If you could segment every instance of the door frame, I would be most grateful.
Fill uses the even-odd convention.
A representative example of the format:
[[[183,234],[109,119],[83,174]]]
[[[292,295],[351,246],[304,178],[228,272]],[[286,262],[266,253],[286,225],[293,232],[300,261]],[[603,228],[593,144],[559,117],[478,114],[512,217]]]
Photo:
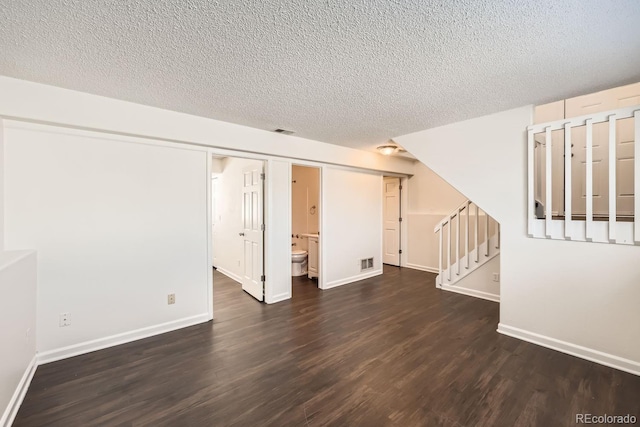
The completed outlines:
[[[242,271],[243,270],[241,283],[242,289],[260,302],[264,302],[266,294],[265,283],[265,231],[266,227],[264,203],[265,183],[266,174],[265,170],[266,166],[264,161],[259,161],[260,167],[255,167],[259,162],[252,163],[251,166],[244,166],[242,170],[243,179],[242,198],[242,205],[241,210],[243,218],[243,228],[239,233],[242,238],[243,244]],[[247,277],[247,259],[246,246],[247,242],[254,243],[253,239],[247,239],[247,233],[255,233],[256,238],[261,244],[258,260],[262,267],[259,272],[260,276],[257,280]],[[259,229],[253,229],[254,225],[252,220],[252,225],[247,227],[247,216],[246,181],[248,172],[250,175],[252,184],[251,187],[258,189],[259,198],[258,203],[258,218],[259,224],[255,224]],[[254,282],[257,289],[257,297],[252,291]],[[258,174],[256,183],[255,176],[256,171]],[[253,206],[253,199],[251,199],[250,205]],[[247,278],[250,284],[252,285],[247,285]],[[254,194],[252,189],[250,195]]]
[[[317,169],[319,174],[318,203],[318,231],[319,235],[318,244],[318,289],[324,289],[325,279],[326,275],[324,269],[323,257],[324,249],[323,238],[322,238],[324,227],[324,202],[323,179],[325,165],[313,162],[309,162],[295,159],[290,162],[289,171],[289,228],[287,234],[289,237],[292,233],[292,205],[293,189],[292,176],[293,166],[298,166]],[[292,297],[292,279],[289,286],[289,292]]]
[[[213,234],[212,189],[213,156],[219,156],[236,158],[248,160],[254,160],[262,163],[262,170],[266,177],[262,181],[263,190],[262,199],[262,221],[266,224],[266,216],[268,203],[267,190],[269,177],[267,173],[269,157],[222,149],[207,149],[206,174],[206,201],[207,209],[206,213],[207,229],[207,256],[208,274],[207,301],[208,319],[212,320],[214,317],[213,300],[214,296],[213,270],[212,266],[213,256]],[[265,231],[263,230],[262,270],[264,276],[266,271],[267,253],[267,237]],[[263,282],[264,293],[266,294],[266,282]],[[264,296],[262,303],[266,302]]]
[[[403,255],[404,253],[402,245],[403,241],[403,224],[404,220],[403,216],[403,202],[402,193],[404,189],[403,182],[403,178],[398,176],[383,175],[382,178],[383,207],[382,218],[382,251],[381,264],[396,266],[392,264],[388,264],[384,262],[385,244],[385,202],[384,198],[385,194],[385,179],[389,178],[398,179],[398,216],[399,218],[397,231],[398,235],[398,268],[403,266]]]

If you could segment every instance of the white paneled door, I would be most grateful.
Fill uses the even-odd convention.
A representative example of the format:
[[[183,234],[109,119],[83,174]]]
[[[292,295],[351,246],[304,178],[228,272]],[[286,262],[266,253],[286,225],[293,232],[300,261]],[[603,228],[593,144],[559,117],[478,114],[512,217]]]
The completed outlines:
[[[242,276],[242,289],[260,301],[264,300],[263,263],[264,240],[263,219],[263,165],[257,165],[244,169],[243,174],[243,205],[242,209],[243,219],[243,229],[240,235],[243,240],[243,252],[244,268]]]
[[[603,216],[608,214],[608,198],[609,160],[610,152],[615,153],[616,177],[616,203],[618,216],[633,216],[633,202],[634,198],[633,179],[633,165],[634,119],[617,120],[615,137],[616,145],[612,151],[608,148],[609,128],[608,123],[600,123],[593,126],[592,135],[593,153],[592,157],[593,171],[593,215]],[[606,111],[640,104],[640,83],[629,85],[566,100],[565,111],[566,117],[575,117],[591,113]],[[572,201],[573,214],[585,214],[585,207],[586,187],[585,183],[586,155],[586,125],[572,129],[573,154],[572,163],[572,182],[574,186]]]
[[[383,263],[398,266],[400,265],[400,179],[393,177],[384,177],[383,184]]]
[[[597,217],[607,216],[609,212],[609,164],[615,164],[616,194],[615,206],[618,216],[633,216],[634,206],[633,170],[634,158],[634,118],[628,118],[615,121],[615,147],[609,147],[609,123],[597,123],[592,126],[592,203],[593,215]],[[640,82],[629,85],[581,96],[536,107],[534,123],[543,123],[628,107],[640,104]],[[586,125],[573,127],[571,131],[571,152],[572,214],[581,216],[586,214],[586,203],[587,185],[586,176],[587,154],[587,129]],[[564,208],[564,130],[553,130],[552,135],[552,215],[562,215]],[[540,133],[535,136],[535,198],[545,204],[546,199],[546,176],[544,168],[546,164],[545,146],[541,144],[546,142],[544,133]],[[614,156],[615,162],[608,160]]]

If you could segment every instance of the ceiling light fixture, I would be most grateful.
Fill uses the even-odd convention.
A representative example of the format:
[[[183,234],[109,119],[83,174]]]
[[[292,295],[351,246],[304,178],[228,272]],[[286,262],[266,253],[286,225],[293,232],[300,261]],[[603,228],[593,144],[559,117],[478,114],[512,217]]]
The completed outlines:
[[[381,154],[389,156],[398,152],[399,148],[397,145],[387,144],[379,146],[378,145],[377,149]]]

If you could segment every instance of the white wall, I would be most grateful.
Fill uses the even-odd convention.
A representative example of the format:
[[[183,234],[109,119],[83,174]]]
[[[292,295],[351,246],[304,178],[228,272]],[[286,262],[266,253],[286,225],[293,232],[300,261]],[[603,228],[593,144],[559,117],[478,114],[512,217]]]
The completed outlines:
[[[462,294],[498,302],[500,301],[500,283],[493,280],[493,273],[500,273],[500,255],[498,254],[480,267],[474,270],[469,274],[463,277],[452,285],[444,285],[445,289],[451,291],[458,292]]]
[[[207,237],[207,152],[131,143],[132,138],[107,136],[99,134],[7,121],[5,125],[5,193],[6,223],[5,244],[8,249],[36,249],[38,253],[38,349],[43,360],[51,360],[207,320],[210,265]],[[58,327],[59,313],[70,312],[72,326]],[[176,293],[176,305],[167,305],[168,293]]]
[[[412,174],[414,161],[398,157],[385,156],[293,136],[282,135],[272,132],[118,100],[21,80],[0,76],[0,116],[113,132],[130,135],[142,136],[171,141],[192,143],[212,147],[217,147],[252,153],[261,153],[293,159],[300,159],[391,172]]]
[[[4,250],[4,166],[0,172],[0,255]],[[0,120],[0,165],[4,165],[4,128],[4,124],[2,120]]]
[[[382,175],[372,174],[325,167],[322,174],[322,233],[319,237],[322,241],[322,268],[321,280],[324,289],[333,287],[381,274],[382,268]],[[360,259],[374,257],[374,268],[363,272],[360,268]]]
[[[213,255],[214,265],[223,273],[239,282],[242,282],[243,262],[243,241],[239,234],[243,228],[242,213],[243,195],[242,191],[243,185],[243,173],[246,167],[260,167],[263,162],[249,159],[227,157],[221,160],[220,173],[212,174],[217,180],[217,191],[215,203],[215,218],[213,218]]]
[[[0,291],[3,295],[0,299],[0,359],[0,426],[9,425],[15,416],[36,368],[36,254],[32,251],[16,251],[0,254]]]
[[[267,184],[266,195],[268,201],[265,214],[266,226],[265,236],[266,242],[266,264],[265,268],[266,278],[266,291],[265,298],[267,303],[273,303],[291,298],[292,285],[291,270],[291,163],[284,160],[270,159],[267,163]]]
[[[439,255],[438,250],[438,239],[433,230],[437,223],[441,221],[444,217],[466,200],[465,196],[458,191],[422,163],[417,163],[414,170],[414,175],[408,179],[407,187],[408,199],[406,216],[408,232],[407,251],[407,267],[430,271],[437,272]]]
[[[638,247],[528,238],[526,234],[526,127],[532,123],[532,107],[528,106],[395,138],[406,149],[484,209],[501,223],[501,297],[500,330],[514,336],[640,374],[640,312],[637,308],[640,300],[640,267],[637,262],[640,252]]]
[[[320,207],[319,203],[320,189],[320,173],[319,168],[316,168],[293,165],[292,168],[292,234],[300,236],[302,234],[314,234],[318,233],[319,229]],[[296,243],[296,249],[308,250],[308,238],[304,237],[292,237],[292,243]],[[316,209],[311,214],[313,205]]]

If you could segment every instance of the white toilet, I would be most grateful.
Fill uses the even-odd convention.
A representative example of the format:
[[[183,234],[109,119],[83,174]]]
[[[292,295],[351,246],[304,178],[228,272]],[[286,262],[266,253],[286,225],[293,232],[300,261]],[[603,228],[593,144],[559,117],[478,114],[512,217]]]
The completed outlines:
[[[307,252],[303,250],[292,250],[292,276],[302,276],[307,274]]]

